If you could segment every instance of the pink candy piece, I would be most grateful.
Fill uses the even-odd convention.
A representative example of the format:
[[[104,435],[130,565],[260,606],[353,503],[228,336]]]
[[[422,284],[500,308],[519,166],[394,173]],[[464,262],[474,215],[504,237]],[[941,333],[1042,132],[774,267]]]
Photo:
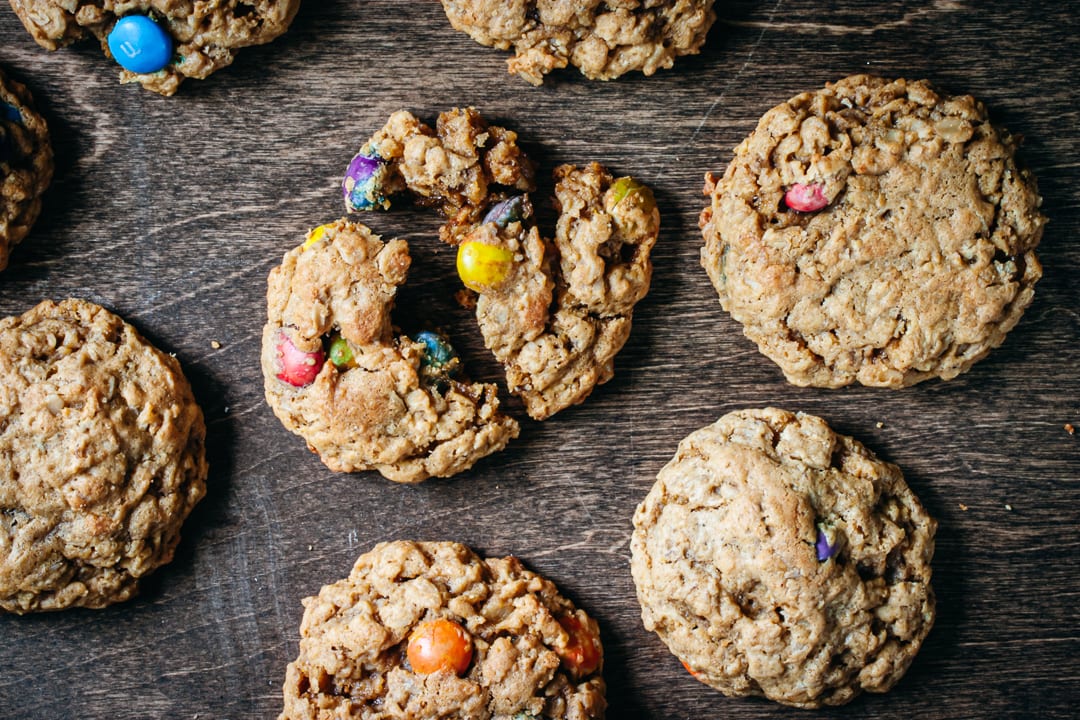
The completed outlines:
[[[280,380],[296,387],[303,387],[311,384],[314,380],[325,363],[325,354],[321,349],[313,352],[305,352],[298,349],[285,331],[279,331],[276,353],[280,368],[276,376]]]
[[[829,204],[821,186],[817,184],[802,184],[796,183],[785,193],[784,200],[786,204],[790,209],[800,212],[815,212],[824,208]]]

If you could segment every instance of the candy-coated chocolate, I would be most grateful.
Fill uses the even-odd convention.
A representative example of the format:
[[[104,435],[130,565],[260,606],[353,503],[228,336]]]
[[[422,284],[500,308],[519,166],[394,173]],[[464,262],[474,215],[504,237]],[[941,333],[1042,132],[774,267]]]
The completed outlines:
[[[330,344],[329,351],[329,358],[334,365],[339,368],[345,368],[354,366],[354,352],[346,339],[339,335],[335,335]]]
[[[385,196],[383,189],[389,164],[376,154],[361,151],[351,159],[342,184],[342,190],[348,212],[370,210],[389,207],[389,202]]]
[[[817,526],[817,537],[815,545],[816,553],[818,561],[823,562],[831,558],[836,552],[839,544],[834,537],[834,531],[820,523]]]
[[[512,222],[520,221],[523,215],[524,197],[519,195],[511,197],[496,204],[489,210],[483,219],[483,223],[494,223],[500,228],[504,228]]]
[[[784,201],[788,208],[800,212],[815,212],[824,208],[829,204],[821,186],[817,184],[802,184],[796,183],[784,194]]]
[[[306,249],[325,237],[327,225],[321,225],[314,228],[308,232],[306,239],[302,247]]]
[[[508,249],[476,241],[466,241],[459,246],[457,257],[457,269],[462,282],[470,289],[480,292],[499,289],[510,276],[513,266],[514,254]]]
[[[22,117],[21,113],[17,107],[6,102],[0,101],[0,116],[9,121],[22,124]]]
[[[458,622],[444,618],[440,618],[435,620],[424,622],[417,626],[410,635],[406,651],[409,662],[414,672],[422,674],[428,674],[444,670],[448,670],[460,676],[467,671],[472,658],[472,638]]]
[[[166,67],[173,57],[173,41],[165,29],[145,15],[130,15],[119,19],[106,39],[108,47],[115,60],[125,69],[135,74],[147,74],[154,73]]]
[[[276,352],[279,368],[276,377],[280,380],[296,387],[302,387],[312,384],[325,362],[325,355],[321,348],[311,352],[306,352],[297,348],[286,331],[282,330],[278,332],[278,340],[276,346]]]
[[[435,369],[441,369],[450,364],[457,356],[453,348],[443,337],[436,333],[428,331],[422,331],[417,333],[414,339],[424,345],[423,364]]]
[[[558,652],[565,668],[576,677],[581,678],[590,674],[599,668],[601,657],[598,638],[574,615],[564,615],[557,620],[569,636],[566,646]]]

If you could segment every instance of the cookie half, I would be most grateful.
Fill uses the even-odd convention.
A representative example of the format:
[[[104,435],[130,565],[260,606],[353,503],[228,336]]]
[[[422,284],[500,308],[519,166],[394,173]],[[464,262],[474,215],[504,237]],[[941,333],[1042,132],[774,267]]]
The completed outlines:
[[[26,237],[40,213],[43,194],[50,184],[53,173],[53,153],[45,120],[35,109],[31,95],[25,86],[9,78],[0,69],[0,271],[7,267],[11,249]]]
[[[656,632],[696,678],[730,696],[760,695],[788,705],[809,708],[847,703],[862,691],[888,691],[907,670],[935,620],[935,599],[930,583],[936,525],[907,486],[899,468],[878,459],[854,439],[834,433],[821,418],[774,409],[736,411],[685,438],[634,515],[631,567],[646,629]]]
[[[121,83],[136,82],[148,89],[166,96],[173,95],[185,78],[204,79],[215,71],[232,63],[239,48],[270,42],[285,32],[299,9],[300,0],[216,0],[212,2],[179,2],[169,0],[10,0],[13,9],[38,44],[51,51],[91,36],[99,40],[106,55],[115,58],[125,68],[120,71]],[[160,68],[138,68],[151,55],[160,56]],[[122,29],[119,35],[110,38],[120,21],[127,21],[131,27]]]
[[[797,96],[765,113],[754,132],[739,145],[722,179],[707,175],[705,191],[712,201],[700,216],[705,242],[701,260],[719,294],[722,305],[794,385],[836,387],[853,384],[898,388],[936,377],[954,378],[1003,342],[1030,303],[1042,270],[1035,253],[1045,223],[1035,179],[1014,160],[1019,139],[990,123],[985,107],[970,96],[946,96],[925,83],[857,75]]]
[[[154,348],[121,318],[88,301],[70,299],[59,303],[45,301],[21,316],[0,320],[0,608],[13,613],[54,610],[75,606],[98,608],[132,597],[141,578],[172,559],[183,521],[205,493],[206,472],[204,419],[176,359]]]
[[[287,429],[301,436],[331,470],[345,472],[376,470],[393,481],[415,483],[433,476],[446,477],[467,469],[480,459],[502,449],[519,434],[518,422],[500,413],[496,385],[471,382],[462,375],[459,361],[445,339],[431,333],[410,337],[398,334],[390,319],[397,287],[405,283],[411,262],[407,243],[399,238],[384,242],[365,226],[342,220],[316,228],[304,244],[292,249],[268,276],[268,318],[263,333],[261,361],[267,402]]]
[[[589,720],[605,716],[602,652],[596,622],[561,595],[553,583],[523,567],[517,558],[483,559],[457,542],[397,542],[380,544],[358,558],[348,578],[323,587],[317,596],[305,599],[298,659],[288,665],[284,687],[284,709],[278,720],[341,717],[365,720],[467,718],[471,720]]]
[[[504,50],[513,49],[516,55],[508,61],[508,70],[535,85],[542,84],[546,73],[572,65],[590,79],[609,80],[635,70],[651,76],[658,69],[672,67],[676,57],[698,53],[716,16],[713,10],[714,0],[626,0],[616,3],[574,3],[566,1],[441,0],[446,14],[455,29],[467,34],[480,44]]]

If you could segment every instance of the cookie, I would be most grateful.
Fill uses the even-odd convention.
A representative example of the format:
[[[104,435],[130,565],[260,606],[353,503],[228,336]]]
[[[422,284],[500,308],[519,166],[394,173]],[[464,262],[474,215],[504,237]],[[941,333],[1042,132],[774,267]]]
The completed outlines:
[[[305,599],[298,659],[288,665],[284,687],[284,709],[278,720],[329,718],[436,720],[449,717],[473,720],[590,720],[604,717],[605,706],[601,646],[596,622],[561,595],[553,583],[523,567],[517,558],[483,559],[457,542],[395,542],[380,544],[358,558],[348,578],[323,587],[317,596]]]
[[[647,294],[651,279],[651,252],[659,232],[659,214],[651,189],[630,177],[615,178],[596,162],[582,168],[566,165],[555,169],[555,209],[559,214],[554,239],[543,238],[536,227],[529,193],[534,187],[534,166],[517,145],[515,132],[487,124],[473,108],[442,113],[434,130],[404,110],[394,114],[385,127],[364,144],[347,169],[342,188],[348,211],[387,209],[394,194],[408,190],[422,203],[440,208],[446,219],[439,236],[457,249],[457,270],[467,290],[462,295],[462,303],[475,306],[486,345],[504,366],[509,391],[522,399],[531,418],[542,420],[585,399],[596,386],[612,378],[614,359],[629,337],[634,306]]]
[[[301,436],[330,470],[345,472],[376,470],[393,481],[415,483],[433,476],[446,477],[467,469],[480,459],[504,448],[519,432],[518,422],[500,413],[495,385],[469,382],[461,373],[460,362],[444,337],[428,332],[409,337],[396,333],[390,317],[397,288],[405,282],[411,261],[407,242],[397,238],[385,243],[365,226],[342,220],[316,228],[305,243],[290,251],[269,275],[267,299],[268,317],[263,333],[261,358],[267,402],[287,429]]]
[[[220,0],[213,2],[177,2],[173,0],[10,0],[12,7],[36,42],[47,50],[55,50],[91,35],[99,40],[105,53],[121,65],[120,79],[122,83],[137,82],[149,90],[171,97],[185,78],[204,79],[215,71],[232,63],[239,48],[270,42],[285,32],[299,9],[300,0]]]
[[[501,0],[441,0],[452,26],[482,45],[516,52],[508,62],[509,71],[536,85],[542,84],[546,73],[572,65],[589,79],[609,80],[634,70],[651,76],[657,69],[672,67],[676,57],[698,53],[716,17],[712,0],[629,0],[616,3],[573,3],[566,0],[505,2]]]
[[[734,411],[684,439],[635,513],[631,567],[646,629],[656,632],[694,677],[730,696],[760,695],[788,705],[807,708],[846,703],[863,691],[887,692],[907,670],[933,623],[936,605],[930,584],[935,525],[894,465],[881,461],[854,439],[835,434],[821,418],[774,409]]]
[[[953,379],[1003,342],[1030,303],[1042,270],[1035,253],[1045,222],[1034,177],[1015,162],[1018,139],[990,123],[984,106],[969,96],[946,96],[922,81],[892,80],[858,75],[798,96],[768,111],[739,147],[721,180],[707,174],[705,191],[712,199],[700,218],[705,244],[701,258],[725,308],[764,354],[779,365],[789,382],[802,386],[837,387],[852,384],[898,388],[932,378]]]
[[[53,153],[45,120],[35,109],[30,93],[23,85],[9,78],[0,69],[0,271],[7,267],[11,249],[26,237],[40,213],[43,195],[51,181],[53,173]]]
[[[171,560],[186,516],[204,495],[206,474],[204,418],[176,359],[154,348],[121,318],[90,302],[72,299],[61,302],[44,301],[21,316],[0,320],[0,608],[15,613],[58,610],[75,606],[98,608],[128,599],[136,593],[140,579]]]

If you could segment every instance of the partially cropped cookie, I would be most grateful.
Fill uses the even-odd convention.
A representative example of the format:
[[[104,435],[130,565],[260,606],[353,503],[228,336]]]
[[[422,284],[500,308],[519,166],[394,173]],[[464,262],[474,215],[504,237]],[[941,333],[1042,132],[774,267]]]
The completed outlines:
[[[348,578],[323,587],[317,596],[305,599],[298,659],[288,665],[284,687],[284,709],[278,720],[313,720],[317,718],[356,718],[360,720],[430,720],[456,718],[472,720],[590,720],[604,717],[605,706],[601,646],[596,622],[561,595],[553,583],[523,567],[517,558],[483,559],[457,542],[399,542],[381,543],[357,560]]]
[[[714,0],[625,0],[617,3],[573,2],[566,0],[520,0],[513,2],[502,0],[441,0],[452,27],[467,34],[480,44],[504,50],[512,49],[516,55],[508,61],[509,71],[539,86],[548,72],[572,65],[590,79],[609,80],[633,71],[651,75],[658,69],[671,67],[678,56],[698,53],[716,17],[713,8]]]
[[[25,86],[9,78],[0,69],[0,271],[7,267],[11,249],[25,238],[40,213],[43,194],[48,187],[53,175],[53,154],[45,119],[36,111],[31,95]]]
[[[98,608],[133,597],[142,577],[171,560],[185,519],[205,493],[206,472],[204,419],[176,359],[154,348],[121,318],[85,300],[45,301],[21,316],[0,320],[0,609],[16,613],[57,610],[75,606]]]
[[[268,318],[262,336],[262,363],[267,401],[287,429],[301,436],[331,470],[346,472],[376,470],[395,482],[419,482],[432,476],[447,477],[469,468],[478,460],[501,449],[520,432],[516,421],[500,413],[496,385],[469,382],[462,374],[460,361],[445,338],[429,330],[409,337],[398,333],[390,320],[397,288],[405,282],[411,262],[406,241],[399,239],[384,242],[363,225],[342,220],[314,229],[306,242],[287,253],[268,278]]]
[[[192,2],[188,0],[10,0],[11,5],[37,43],[48,50],[54,50],[91,36],[99,40],[105,53],[121,66],[120,80],[124,83],[137,82],[148,89],[166,96],[174,94],[184,78],[204,79],[215,71],[232,63],[239,48],[270,42],[286,31],[299,8],[300,0],[216,0],[212,2]]]
[[[833,432],[821,418],[774,409],[736,411],[685,438],[634,515],[631,567],[646,629],[656,632],[694,677],[730,696],[760,695],[788,705],[809,708],[847,703],[862,691],[886,692],[904,675],[935,620],[935,600],[930,584],[936,526],[905,482],[899,468],[878,459],[857,441]]]
[[[1042,270],[1035,253],[1045,222],[1034,177],[1015,162],[1018,139],[990,122],[985,107],[971,97],[942,95],[927,83],[858,75],[795,97],[764,114],[755,131],[740,144],[722,179],[707,175],[705,191],[712,201],[700,218],[705,241],[702,260],[726,310],[743,325],[745,334],[799,386],[838,387],[853,383],[898,388],[936,377],[949,379],[965,371],[1003,341],[1030,303]]]

